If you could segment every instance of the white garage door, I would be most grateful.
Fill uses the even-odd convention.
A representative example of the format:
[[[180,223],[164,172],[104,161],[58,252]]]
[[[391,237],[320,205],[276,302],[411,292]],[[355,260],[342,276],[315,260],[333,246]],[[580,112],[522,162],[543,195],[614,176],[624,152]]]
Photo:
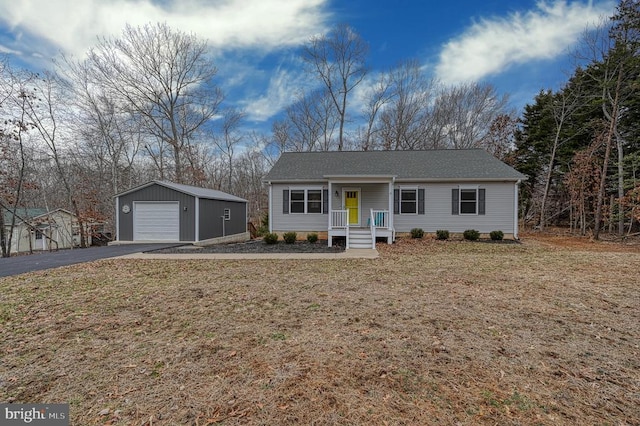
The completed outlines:
[[[135,241],[179,241],[179,220],[180,214],[178,202],[134,202],[133,215],[133,228]]]

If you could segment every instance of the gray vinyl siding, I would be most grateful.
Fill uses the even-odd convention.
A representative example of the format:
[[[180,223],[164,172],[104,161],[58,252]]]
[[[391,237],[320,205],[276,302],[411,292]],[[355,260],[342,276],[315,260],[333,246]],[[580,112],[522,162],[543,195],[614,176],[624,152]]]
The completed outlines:
[[[199,228],[200,240],[204,240],[223,236],[223,218],[225,209],[230,209],[230,220],[224,222],[224,235],[226,236],[246,232],[246,226],[247,222],[246,213],[246,203],[219,200],[203,199],[199,199]]]
[[[119,196],[118,208],[119,222],[119,239],[123,241],[133,241],[133,211],[126,214],[122,212],[122,205],[127,204],[133,208],[133,201],[178,201],[180,205],[180,241],[195,241],[195,199],[193,196],[186,194],[158,185],[152,185],[130,193]]]
[[[487,212],[483,215],[452,215],[452,190],[465,184],[444,183],[414,184],[419,188],[425,188],[425,215],[394,215],[394,226],[397,232],[408,232],[413,228],[421,228],[426,232],[432,233],[440,229],[448,230],[457,234],[468,229],[475,229],[483,233],[488,233],[494,230],[501,230],[505,233],[514,233],[514,204],[515,190],[513,182],[502,183],[484,182],[470,184],[486,190],[485,208]],[[413,186],[408,183],[403,183],[402,186]]]
[[[271,211],[272,217],[272,232],[285,232],[289,231],[304,232],[320,232],[328,230],[328,214],[317,213],[311,214],[290,213],[285,215],[283,212],[283,190],[295,189],[318,188],[327,189],[326,183],[320,182],[315,183],[310,183],[302,185],[296,184],[289,185],[285,184],[272,184],[272,207]]]

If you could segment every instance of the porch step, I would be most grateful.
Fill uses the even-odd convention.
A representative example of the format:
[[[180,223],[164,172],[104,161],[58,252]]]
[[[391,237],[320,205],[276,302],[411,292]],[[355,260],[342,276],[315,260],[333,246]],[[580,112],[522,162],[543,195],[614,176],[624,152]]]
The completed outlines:
[[[349,229],[349,248],[358,249],[369,249],[373,248],[372,236],[370,230],[356,229]]]

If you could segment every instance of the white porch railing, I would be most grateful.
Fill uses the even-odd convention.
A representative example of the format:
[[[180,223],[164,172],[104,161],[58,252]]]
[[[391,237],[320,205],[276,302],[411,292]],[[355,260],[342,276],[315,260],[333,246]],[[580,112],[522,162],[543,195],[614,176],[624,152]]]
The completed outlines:
[[[348,222],[349,213],[348,209],[344,210],[332,210],[330,220],[329,226],[329,230],[334,229],[346,229],[346,248],[349,248],[349,220]],[[329,240],[331,241],[331,236],[329,236]]]
[[[331,221],[329,225],[329,229],[338,228],[343,229],[348,227],[348,210],[331,210]]]
[[[369,225],[370,225],[372,241],[373,248],[375,248],[376,236],[376,229],[389,229],[389,210],[377,210],[371,209],[370,212]]]
[[[371,209],[370,222],[370,226],[373,228],[389,229],[390,217],[388,210],[377,210]]]

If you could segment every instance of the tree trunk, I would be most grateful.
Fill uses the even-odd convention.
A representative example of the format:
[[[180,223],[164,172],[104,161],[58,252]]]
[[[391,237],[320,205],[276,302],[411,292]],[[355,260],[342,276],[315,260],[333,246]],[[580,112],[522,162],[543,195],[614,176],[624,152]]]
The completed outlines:
[[[551,157],[549,163],[549,167],[546,178],[545,186],[542,199],[541,205],[540,218],[540,222],[539,226],[541,231],[543,231],[545,226],[545,212],[547,199],[550,186],[550,182],[552,177],[553,171],[553,166],[555,162],[555,158],[559,139],[560,127],[558,127],[556,133],[552,150]]]
[[[8,248],[6,244],[7,242],[5,226],[4,221],[4,209],[0,205],[0,235],[1,257],[9,257],[10,253],[10,247]]]
[[[622,81],[623,71],[622,64],[618,71],[614,98],[612,104],[612,110],[609,122],[609,127],[606,134],[606,145],[601,177],[597,200],[594,229],[594,239],[599,240],[600,229],[602,221],[602,213],[605,194],[608,166],[613,139],[616,131],[617,118],[618,114],[620,90]],[[607,99],[606,88],[604,88],[605,93],[603,96],[603,101]]]
[[[623,237],[624,233],[624,223],[625,219],[624,208],[624,203],[623,199],[625,194],[624,193],[624,163],[623,165],[624,158],[623,145],[623,141],[620,135],[616,132],[617,149],[618,157],[618,235]]]

